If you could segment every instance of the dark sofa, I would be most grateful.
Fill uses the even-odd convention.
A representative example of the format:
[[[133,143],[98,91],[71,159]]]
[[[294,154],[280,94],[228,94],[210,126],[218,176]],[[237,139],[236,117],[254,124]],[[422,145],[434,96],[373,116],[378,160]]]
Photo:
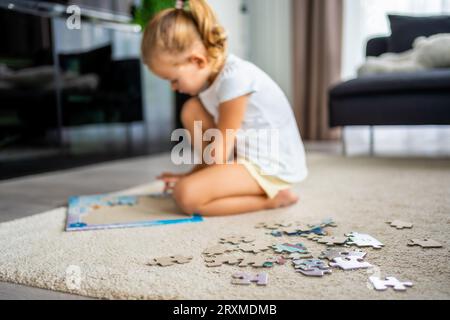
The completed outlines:
[[[425,71],[410,73],[397,73],[372,75],[350,80],[339,84],[331,88],[329,92],[329,127],[396,125],[450,125],[450,68],[448,69],[432,69]],[[412,39],[407,46],[399,47],[397,39],[404,40],[405,36],[401,37],[403,30],[396,30],[396,19],[401,21],[400,26],[406,25],[408,28],[408,22],[419,23],[419,28],[407,29],[410,34],[412,29],[414,34],[409,36],[409,40],[421,35],[430,35],[437,30],[435,25],[429,21],[438,17],[416,18],[396,16],[390,16],[393,33],[390,37],[379,37],[371,39],[367,42],[366,56],[378,56],[386,52],[399,52],[412,48]],[[450,27],[450,17],[444,17],[444,30]],[[373,132],[372,130],[371,151],[373,153]],[[434,26],[434,29],[427,30],[426,26]],[[344,141],[344,154],[345,152],[345,139]]]

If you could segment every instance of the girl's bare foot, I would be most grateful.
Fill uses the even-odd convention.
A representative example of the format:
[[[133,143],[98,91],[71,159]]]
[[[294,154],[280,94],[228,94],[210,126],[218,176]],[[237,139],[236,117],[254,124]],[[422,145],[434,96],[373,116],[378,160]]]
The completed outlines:
[[[272,209],[289,206],[294,204],[298,202],[299,198],[299,197],[294,194],[290,189],[286,189],[278,192],[278,194],[273,199],[269,200],[269,208]]]

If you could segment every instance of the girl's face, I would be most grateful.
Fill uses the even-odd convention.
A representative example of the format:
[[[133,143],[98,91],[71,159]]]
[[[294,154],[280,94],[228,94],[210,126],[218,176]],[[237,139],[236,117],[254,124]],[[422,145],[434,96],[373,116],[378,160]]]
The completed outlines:
[[[154,58],[148,65],[152,72],[161,78],[170,81],[172,90],[193,96],[197,95],[207,87],[209,83],[208,80],[211,75],[211,69],[205,56],[197,53],[192,53],[187,56],[173,56],[160,54],[155,56]]]

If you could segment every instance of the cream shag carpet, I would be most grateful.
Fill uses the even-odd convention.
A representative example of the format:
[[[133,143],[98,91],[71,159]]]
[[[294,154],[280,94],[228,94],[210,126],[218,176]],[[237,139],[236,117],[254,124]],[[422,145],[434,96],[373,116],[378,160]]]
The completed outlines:
[[[293,207],[229,217],[209,218],[201,223],[130,229],[76,232],[64,233],[66,209],[62,208],[0,225],[0,280],[99,298],[152,299],[412,299],[450,299],[450,161],[423,159],[346,158],[313,154],[308,156],[310,175],[306,181],[296,187],[302,201]],[[230,283],[231,274],[238,270],[256,271],[256,269],[231,266],[207,268],[200,254],[206,247],[217,244],[221,236],[238,234],[255,236],[259,239],[272,239],[264,230],[253,228],[257,222],[276,220],[300,220],[306,223],[318,222],[327,217],[334,218],[339,227],[330,229],[335,236],[352,231],[370,234],[385,244],[382,250],[368,249],[366,260],[377,267],[372,270],[342,271],[336,270],[322,278],[310,278],[294,272],[292,266],[287,264],[263,270],[269,273],[268,287],[236,286]],[[404,292],[385,291],[378,292],[368,288],[367,279],[373,273],[382,276],[391,276],[414,282],[414,287]],[[146,265],[150,258],[175,254],[194,255],[192,263],[167,267],[151,267]],[[440,249],[426,249],[406,246],[407,239],[429,237],[442,243],[444,247]],[[387,225],[385,220],[398,219],[414,222],[413,229],[398,230]],[[316,257],[326,246],[298,237],[292,237],[290,241],[301,240]],[[161,187],[160,182],[126,191],[129,193],[154,191]],[[276,238],[280,242],[286,239]]]

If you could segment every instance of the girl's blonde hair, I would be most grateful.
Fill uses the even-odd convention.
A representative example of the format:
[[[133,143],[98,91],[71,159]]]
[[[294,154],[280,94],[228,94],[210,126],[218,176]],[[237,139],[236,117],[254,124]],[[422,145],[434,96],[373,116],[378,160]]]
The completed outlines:
[[[172,8],[164,10],[155,15],[147,25],[144,31],[141,47],[141,51],[144,62],[149,62],[155,52],[161,53],[178,54],[183,53],[190,48],[197,41],[201,41],[205,47],[212,66],[213,72],[218,72],[226,57],[227,43],[226,31],[219,23],[214,12],[205,0],[189,0],[186,8]]]

